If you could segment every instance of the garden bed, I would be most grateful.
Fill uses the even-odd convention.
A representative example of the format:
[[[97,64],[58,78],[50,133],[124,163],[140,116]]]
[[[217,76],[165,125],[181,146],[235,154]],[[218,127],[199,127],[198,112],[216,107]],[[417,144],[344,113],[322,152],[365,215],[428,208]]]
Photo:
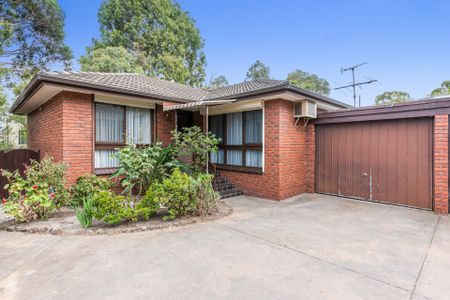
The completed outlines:
[[[126,222],[116,225],[111,225],[103,223],[95,222],[92,227],[86,229],[82,228],[76,217],[75,210],[64,208],[59,211],[50,214],[48,220],[39,220],[26,223],[22,223],[11,221],[7,221],[0,224],[0,230],[15,232],[21,232],[42,234],[65,235],[109,235],[147,231],[151,230],[169,228],[219,219],[232,213],[232,208],[223,201],[218,201],[218,211],[214,214],[205,217],[193,216],[188,216],[180,217],[170,221],[163,221],[162,218],[164,211],[160,211],[158,215],[146,221],[132,222]]]

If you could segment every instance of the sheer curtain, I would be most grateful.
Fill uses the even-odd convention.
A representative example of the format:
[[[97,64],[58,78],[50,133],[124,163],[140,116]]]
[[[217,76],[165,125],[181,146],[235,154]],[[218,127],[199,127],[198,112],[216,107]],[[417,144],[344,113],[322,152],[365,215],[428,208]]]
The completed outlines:
[[[260,150],[246,150],[246,166],[253,167],[262,167],[262,151]]]
[[[245,136],[246,144],[261,144],[262,142],[262,111],[251,111],[246,113],[245,130]]]
[[[216,115],[210,117],[209,128],[210,132],[214,134],[217,138],[220,138],[221,142],[225,142],[223,140],[223,115]]]
[[[117,151],[115,150],[96,150],[95,153],[95,168],[111,168],[118,167],[119,164],[118,160],[114,156]]]
[[[230,165],[234,165],[241,166],[242,164],[242,150],[227,150],[227,164]]]
[[[231,113],[227,114],[227,141],[227,145],[243,145],[242,125],[243,127],[243,115],[240,111],[239,113]],[[227,150],[227,164],[232,165],[242,165],[243,158],[242,157],[242,150]]]
[[[127,140],[130,142],[137,144],[151,144],[151,114],[149,109],[136,108],[132,107],[127,107],[126,112],[126,118]]]
[[[212,163],[219,164],[223,164],[224,162],[224,151],[223,149],[219,149],[218,152],[214,153],[210,153],[210,160]]]
[[[242,129],[243,124],[242,119],[242,113],[240,112],[238,113],[231,113],[227,114],[227,145],[242,145],[243,142]]]
[[[123,123],[124,107],[118,106],[96,103],[96,141],[107,142],[123,142]]]

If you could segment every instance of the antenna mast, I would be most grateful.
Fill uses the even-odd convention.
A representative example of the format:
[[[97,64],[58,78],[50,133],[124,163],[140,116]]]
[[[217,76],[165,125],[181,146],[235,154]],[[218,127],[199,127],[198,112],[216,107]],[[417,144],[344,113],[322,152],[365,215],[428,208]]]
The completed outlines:
[[[352,84],[344,86],[339,87],[334,89],[335,90],[352,87],[353,91],[353,92],[354,107],[358,106],[357,105],[356,86],[360,86],[366,84],[370,84],[378,81],[375,79],[370,80],[363,82],[356,82],[355,77],[355,69],[359,67],[367,64],[367,62],[365,62],[346,68],[341,67],[340,72],[343,73],[348,71],[352,71]],[[359,98],[359,106],[361,106],[361,101]]]

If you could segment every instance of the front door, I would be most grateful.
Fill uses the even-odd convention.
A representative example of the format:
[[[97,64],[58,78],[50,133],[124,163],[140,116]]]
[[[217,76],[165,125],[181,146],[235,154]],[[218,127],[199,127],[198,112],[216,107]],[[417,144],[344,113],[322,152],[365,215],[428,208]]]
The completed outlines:
[[[184,128],[188,128],[193,126],[193,117],[192,112],[188,111],[177,111],[177,130],[180,131]]]

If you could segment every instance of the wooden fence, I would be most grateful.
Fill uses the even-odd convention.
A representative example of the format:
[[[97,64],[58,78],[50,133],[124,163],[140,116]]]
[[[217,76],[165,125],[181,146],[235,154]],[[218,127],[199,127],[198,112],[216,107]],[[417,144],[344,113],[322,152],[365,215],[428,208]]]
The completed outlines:
[[[40,157],[39,152],[27,149],[16,149],[14,150],[0,150],[0,169],[11,171],[19,170],[22,174],[25,169],[25,166],[30,163],[31,160],[39,160]],[[7,197],[8,194],[4,187],[7,183],[7,179],[0,175],[0,197]]]

